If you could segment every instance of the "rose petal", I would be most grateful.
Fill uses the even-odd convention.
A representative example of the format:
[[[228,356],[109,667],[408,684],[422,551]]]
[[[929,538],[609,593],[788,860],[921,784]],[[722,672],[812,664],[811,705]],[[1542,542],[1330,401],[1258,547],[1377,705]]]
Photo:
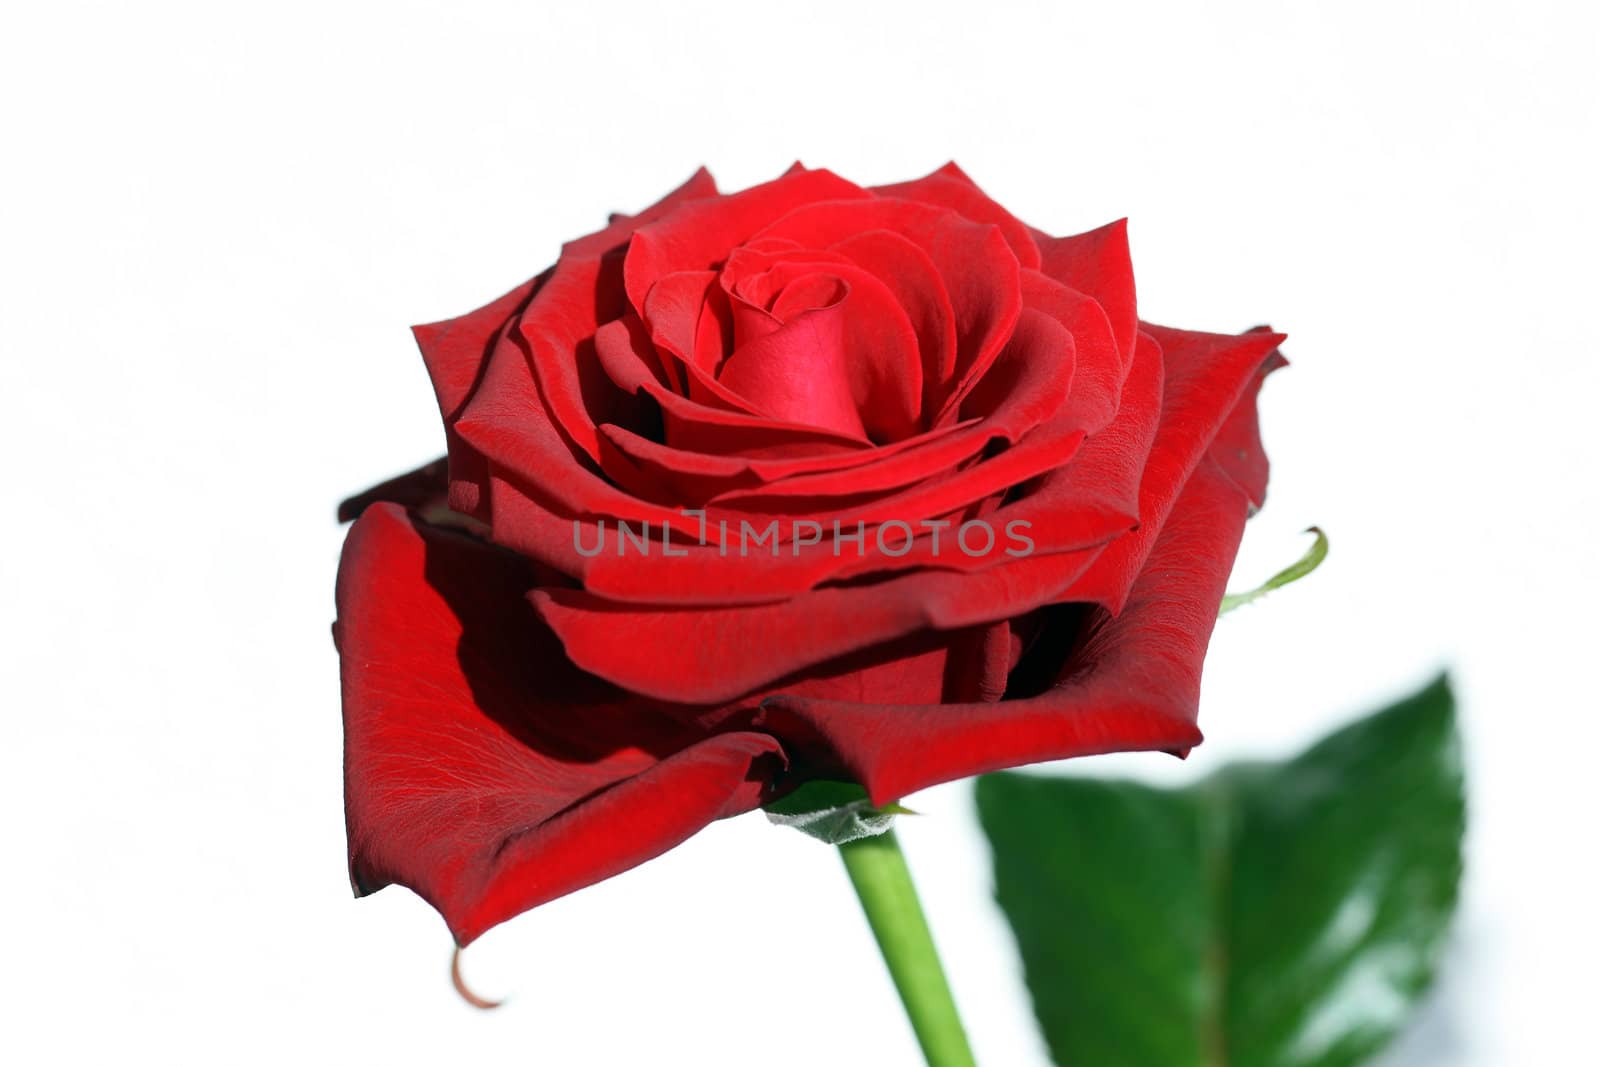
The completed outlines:
[[[413,334],[422,353],[444,421],[449,467],[449,501],[456,510],[485,519],[484,485],[488,470],[484,459],[461,439],[455,425],[478,383],[491,351],[505,329],[550,276],[548,271],[486,306],[455,319],[413,327]]]
[[[820,200],[836,201],[870,197],[870,193],[826,170],[793,170],[778,179],[704,204],[689,204],[654,223],[639,228],[630,241],[624,273],[627,297],[642,314],[647,291],[662,277],[673,272],[711,270],[725,260],[732,249],[748,240],[765,226],[801,205]]]
[[[1123,358],[1103,308],[1094,300],[1038,272],[1025,270],[1022,275],[1022,290],[1025,307],[1049,314],[1072,335],[1075,352],[1075,374],[1071,401],[1084,428],[1091,433],[1110,422],[1119,410],[1118,397],[1133,360]]]
[[[963,383],[981,376],[995,359],[1012,331],[1021,306],[1018,260],[997,228],[970,222],[953,212],[910,200],[874,199],[816,203],[797,208],[759,233],[757,237],[790,239],[809,247],[829,247],[863,232],[883,228],[902,235],[924,250],[939,270],[954,313],[958,342],[958,357],[949,379],[939,382],[941,398]]]
[[[1033,430],[1048,422],[1069,395],[1074,377],[1074,340],[1057,321],[1041,313],[1026,310],[989,379],[995,391],[990,417],[924,448],[906,451],[881,462],[841,471],[792,478],[774,485],[726,493],[715,501],[719,505],[780,514],[806,515],[825,522],[838,518],[849,522],[894,519],[912,522],[953,509],[1063,463],[1083,436],[1079,426],[1055,425],[1050,432]],[[959,465],[1000,443],[1015,444],[1026,443],[964,470]],[[1026,466],[1033,473],[1017,475]]]
[[[1069,462],[1043,476],[1015,501],[1008,502],[988,518],[999,528],[1013,521],[1028,521],[1028,533],[1039,554],[1102,543],[1138,525],[1139,489],[1157,433],[1163,393],[1163,357],[1159,346],[1150,338],[1141,339],[1134,366],[1123,386],[1117,416],[1109,425],[1090,435]]]
[[[481,386],[456,424],[461,437],[490,462],[491,475],[528,493],[537,485],[562,516],[607,516],[636,523],[671,524],[686,535],[694,526],[675,509],[651,503],[624,491],[574,456],[572,442],[561,435],[546,412],[540,391],[532,380],[531,357],[510,344],[501,344],[492,354]],[[523,522],[507,516],[491,515],[492,536],[498,543],[532,553]],[[505,492],[491,493],[491,513],[494,501],[506,497]],[[556,567],[563,563],[535,555]],[[551,471],[562,472],[560,477],[549,477]],[[597,430],[595,452],[599,451]]]
[[[764,466],[754,458],[762,456],[793,456],[800,464],[817,463],[826,466],[832,457],[849,457],[869,452],[858,438],[843,437],[821,428],[787,423],[724,408],[705,406],[680,395],[664,384],[664,373],[653,369],[659,366],[658,354],[638,317],[631,312],[597,330],[594,352],[610,378],[626,391],[645,394],[659,405],[666,449],[717,459],[742,460],[759,469]],[[761,478],[781,477],[786,468],[781,461]]]
[[[843,436],[856,437],[867,443],[868,437],[853,395],[850,373],[852,354],[845,346],[844,312],[841,305],[802,313],[773,332],[737,349],[725,364],[718,381],[764,415],[783,421],[821,427]]]
[[[1013,618],[1043,603],[1094,601],[1116,612],[1124,611],[1135,580],[1149,571],[1149,553],[1175,512],[1174,505],[1214,440],[1236,441],[1236,432],[1223,433],[1225,420],[1247,418],[1258,370],[1283,337],[1275,334],[1213,335],[1153,327],[1149,343],[1160,337],[1166,363],[1165,408],[1140,486],[1140,528],[1105,545],[1059,553],[1035,554],[973,573],[913,572],[865,586],[823,587],[778,603],[726,608],[669,610],[625,606],[578,590],[534,593],[536,605],[580,666],[624,686],[674,701],[713,702],[746,693],[813,664],[924,628],[948,629]],[[664,664],[643,652],[668,639],[685,653]],[[1248,509],[1248,496],[1212,456],[1210,480],[1221,478]]]
[[[747,327],[747,337],[725,362],[718,380],[751,402],[758,411],[777,418],[826,426],[843,432],[858,424],[871,440],[881,443],[902,440],[918,432],[923,389],[918,337],[892,291],[872,274],[847,262],[821,264],[805,260],[775,262],[750,284],[736,283],[736,290],[756,299],[770,295],[770,325],[757,332]],[[828,416],[828,405],[814,418],[808,409],[816,396],[848,400],[849,414]],[[834,346],[829,352],[815,351],[818,342]],[[808,321],[807,329],[793,331],[802,318]]]
[[[852,532],[856,523],[893,519],[914,523],[949,518],[949,512],[1045,472],[1052,489],[1030,508],[1027,496],[993,516],[999,534],[1012,519],[1030,521],[1039,553],[1072,550],[1098,544],[1133,525],[1129,512],[1149,445],[1160,390],[1160,352],[1150,341],[1144,375],[1129,377],[1129,397],[1136,410],[1113,431],[1102,431],[1098,452],[1107,458],[1088,462],[1081,484],[1049,480],[1078,466],[1071,456],[1083,437],[1070,417],[1052,421],[1048,433],[1042,426],[1070,390],[1072,343],[1057,321],[1029,310],[992,375],[1004,398],[989,420],[859,468],[837,472],[840,497],[790,500],[780,495],[787,486],[830,488],[835,482],[797,477],[768,486],[771,495],[729,493],[729,499],[747,511],[729,516],[724,505],[709,506],[706,548],[675,537],[674,558],[648,557],[611,541],[593,558],[580,561],[585,587],[603,598],[645,604],[730,604],[763,602],[804,591],[828,579],[929,564],[966,572],[1004,561],[1011,542],[998,536],[988,554],[970,555],[937,549],[937,531],[922,534],[902,557],[881,552],[869,527],[866,550],[835,549],[832,543],[786,546],[798,527],[785,519],[778,535],[784,550],[758,563],[719,548],[718,517],[728,522],[735,551],[741,517],[759,531],[775,513],[807,517],[831,535],[833,520]],[[642,492],[646,483],[686,485],[684,479],[733,474],[732,470],[712,470],[726,459],[665,450],[616,431],[608,431],[630,460]],[[957,462],[1001,441],[1023,444],[966,470]],[[896,490],[869,500],[849,496],[851,484]],[[519,509],[519,531],[532,523],[528,505],[505,503]],[[584,531],[585,545],[601,543],[594,531]],[[554,526],[542,543],[559,540]]]
[[[999,228],[1024,269],[1038,269],[1041,264],[1041,254],[1029,228],[981,190],[975,182],[951,161],[936,171],[922,178],[907,182],[873,187],[873,191],[881,195],[924,202],[950,209],[975,222],[994,225]]]
[[[1264,505],[1268,478],[1268,462],[1262,443],[1255,397],[1270,372],[1288,365],[1280,351],[1275,350],[1267,357],[1247,391],[1246,402],[1242,402],[1226,422],[1211,446],[1210,453],[1228,475],[1234,479],[1247,494],[1256,509]],[[1271,333],[1270,328],[1263,326],[1252,329],[1249,333]]]
[[[1162,347],[1166,372],[1160,426],[1140,485],[1140,529],[1110,545],[1101,558],[1063,595],[1063,599],[1099,603],[1115,613],[1120,610],[1179,495],[1197,464],[1219,435],[1225,421],[1243,406],[1254,407],[1251,387],[1264,363],[1283,338],[1282,334],[1252,333],[1236,336],[1176,330],[1144,324],[1144,331]]]
[[[574,672],[518,594],[531,578],[522,560],[481,543],[414,523],[393,505],[376,505],[352,527],[341,564],[338,601],[346,744],[346,800],[352,883],[361,895],[395,882],[409,886],[442,913],[460,945],[526,909],[626,870],[675,846],[712,820],[754,808],[784,758],[774,737],[746,731],[711,734]]]
[[[641,317],[653,342],[661,354],[660,362],[675,369],[674,376],[687,396],[698,403],[725,410],[760,416],[760,412],[747,400],[717,381],[716,373],[720,364],[720,352],[701,343],[703,328],[715,329],[715,313],[708,305],[708,297],[716,291],[717,273],[713,271],[682,271],[663,276],[647,292]]]
[[[1125,362],[1131,361],[1138,329],[1134,278],[1125,218],[1086,233],[1060,238],[1052,238],[1042,234],[1035,234],[1041,254],[1041,272],[1068,287],[1091,297],[1105,309]]]
[[[664,608],[611,602],[584,590],[538,589],[529,594],[541,616],[561,638],[568,654],[581,668],[636,692],[681,704],[715,704],[733,700],[807,668],[924,630],[953,630],[991,623],[1030,611],[1056,598],[1099,553],[1099,548],[1024,558],[971,575],[923,569],[875,583],[819,588],[776,603],[731,607]],[[676,654],[663,658],[658,650],[668,647]]]
[[[483,519],[481,500],[485,470],[483,462],[455,433],[455,424],[481,379],[491,350],[512,324],[547,297],[535,318],[555,320],[556,348],[564,342],[574,348],[594,331],[585,325],[600,321],[596,308],[583,306],[586,292],[592,303],[605,252],[625,242],[634,229],[686,203],[716,194],[715,182],[703,168],[677,189],[636,216],[614,216],[610,226],[566,245],[556,267],[495,302],[459,318],[417,327],[413,330],[432,379],[445,423],[451,470],[451,507]],[[593,420],[581,412],[581,402],[574,399],[603,386],[596,374],[579,381],[580,371],[569,350],[564,364],[558,362],[552,373],[561,385],[560,399],[567,400],[566,413],[580,444],[595,445],[583,432],[583,424]]]
[[[893,294],[916,334],[922,371],[923,393],[920,409],[926,416],[934,411],[940,400],[940,389],[953,378],[958,351],[955,312],[936,265],[927,253],[907,238],[888,230],[872,230],[843,239],[831,246],[831,251],[840,253],[877,277]]]
[[[780,735],[819,736],[879,805],[938,783],[1033,762],[1120,751],[1186,750],[1203,739],[1196,723],[1202,662],[1249,508],[1248,499],[1214,461],[1207,458],[1186,487],[1123,611],[1114,618],[1102,611],[1045,692],[1015,700],[906,706],[826,701],[780,695],[768,698],[756,723]]]
[[[863,436],[843,433],[820,425],[804,425],[736,411],[723,411],[647,386],[647,391],[661,409],[664,441],[671,447],[692,452],[743,456],[755,460],[813,459],[818,457],[853,455],[871,450],[871,443]]]
[[[600,427],[605,444],[623,454],[646,481],[670,482],[677,504],[696,507],[721,494],[759,484],[784,484],[801,475],[869,466],[874,471],[903,453],[930,448],[979,422],[974,419],[870,449],[848,439],[839,444],[809,429],[752,420],[735,424],[719,423],[719,443],[730,447],[716,451],[695,451],[673,447],[683,436],[677,417],[694,418],[692,405],[675,396],[664,395],[630,348],[637,342],[628,336],[627,319],[603,327],[597,338],[597,350],[613,378],[621,378],[631,387],[674,409],[665,444],[620,426],[608,425]],[[940,467],[932,460],[900,475],[877,476],[863,469],[863,480],[888,486],[903,484]],[[759,443],[768,441],[792,443],[794,458],[767,458]],[[982,445],[962,444],[948,453],[958,459],[973,454]],[[606,453],[602,455],[602,467],[615,478]]]

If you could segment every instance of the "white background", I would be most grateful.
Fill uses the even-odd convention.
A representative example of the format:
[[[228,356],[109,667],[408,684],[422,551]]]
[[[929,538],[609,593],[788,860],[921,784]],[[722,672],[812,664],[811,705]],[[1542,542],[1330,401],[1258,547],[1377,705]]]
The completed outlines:
[[[1302,551],[1306,524],[1330,530],[1334,555],[1318,576],[1224,621],[1213,647],[1201,720],[1211,738],[1186,765],[1155,754],[1080,766],[1180,782],[1241,754],[1280,754],[1450,665],[1460,681],[1472,780],[1471,873],[1448,976],[1391,1065],[1574,1064],[1592,1043],[1596,599],[1595,272],[1596,15],[1582,4],[1158,4],[801,4],[11,5],[0,28],[0,324],[6,500],[0,559],[0,809],[4,830],[0,1058],[13,1063],[914,1064],[917,1054],[836,860],[822,847],[752,816],[717,825],[663,859],[503,926],[466,955],[471,981],[510,1004],[480,1015],[449,991],[444,924],[403,888],[353,903],[345,880],[336,661],[329,639],[339,497],[440,452],[434,403],[406,327],[471,309],[544,267],[564,240],[654,199],[705,161],[728,189],[773,177],[797,157],[867,183],[918,176],[952,157],[1024,219],[1061,234],[1129,215],[1144,315],[1174,325],[1233,331],[1270,319],[1294,363],[1263,394],[1273,499],[1249,531],[1235,586],[1251,584]],[[981,1061],[992,1067],[1043,1063],[964,786],[920,794],[903,832]]]

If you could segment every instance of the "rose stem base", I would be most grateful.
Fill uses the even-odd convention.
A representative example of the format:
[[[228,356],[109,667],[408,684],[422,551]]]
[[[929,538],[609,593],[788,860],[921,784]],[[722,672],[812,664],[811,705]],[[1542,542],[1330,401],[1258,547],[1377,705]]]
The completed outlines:
[[[944,973],[905,858],[893,831],[839,845],[840,853],[929,1067],[975,1067],[975,1061]]]

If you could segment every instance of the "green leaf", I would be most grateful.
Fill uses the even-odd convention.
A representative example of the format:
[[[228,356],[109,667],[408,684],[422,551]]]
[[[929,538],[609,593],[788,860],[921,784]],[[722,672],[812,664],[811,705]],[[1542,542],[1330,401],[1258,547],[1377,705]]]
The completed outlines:
[[[892,829],[894,815],[916,813],[895,803],[880,808],[872,805],[865,789],[858,784],[847,782],[816,780],[804,784],[782,798],[763,807],[770,822],[798,830],[829,844],[838,845],[885,833]]]
[[[1416,696],[1334,733],[1292,761],[1228,767],[1193,787],[1169,790],[1127,782],[1010,773],[984,776],[976,787],[980,818],[993,848],[997,898],[1016,935],[1038,1018],[1055,1061],[1063,1067],[1342,1067],[1365,1062],[1394,1035],[1430,981],[1457,897],[1465,816],[1461,762],[1449,683],[1441,678]]]
[[[1219,616],[1258,599],[1275,590],[1309,575],[1319,567],[1328,555],[1329,543],[1325,533],[1319,527],[1313,526],[1304,531],[1315,536],[1314,543],[1301,558],[1257,587],[1244,593],[1228,594],[1223,597],[1218,612]]]

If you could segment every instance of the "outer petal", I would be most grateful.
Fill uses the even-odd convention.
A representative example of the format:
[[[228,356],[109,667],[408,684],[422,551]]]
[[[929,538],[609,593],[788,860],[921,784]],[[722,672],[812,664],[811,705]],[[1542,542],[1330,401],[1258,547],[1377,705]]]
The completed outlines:
[[[754,807],[783,757],[773,737],[751,732],[708,733],[656,706],[627,696],[572,669],[520,595],[531,579],[523,560],[475,540],[415,523],[393,504],[370,507],[350,532],[341,566],[336,634],[340,650],[346,737],[346,801],[352,883],[360,895],[396,882],[412,888],[443,914],[461,945],[519,912],[637,865],[681,842],[710,821]]]
[[[1246,399],[1224,425],[1211,449],[1211,453],[1227,473],[1237,481],[1257,509],[1264,504],[1268,477],[1268,461],[1262,444],[1255,398],[1266,378],[1271,372],[1287,365],[1287,360],[1275,349],[1266,359],[1247,391]],[[1248,332],[1254,334],[1271,334],[1270,327],[1260,326]]]
[[[1111,544],[1102,556],[1060,599],[1093,602],[1118,612],[1198,462],[1223,432],[1224,425],[1252,410],[1262,370],[1284,335],[1256,331],[1237,336],[1175,330],[1147,325],[1141,335],[1156,340],[1164,352],[1166,371],[1160,426],[1140,483],[1138,531]]]
[[[1138,327],[1133,269],[1127,239],[1126,220],[1121,220],[1082,234],[1060,238],[1037,235],[1042,257],[1041,271],[1051,278],[1096,300],[1106,312],[1125,360],[1131,359]]]
[[[1098,613],[1085,639],[1050,686],[1039,695],[988,703],[893,706],[811,700],[781,695],[768,699],[756,723],[780,735],[818,739],[881,804],[937,783],[1039,761],[1119,751],[1188,749],[1202,740],[1196,720],[1202,661],[1249,507],[1245,494],[1209,458],[1191,481],[1120,616]]]
[[[926,569],[868,584],[822,587],[780,602],[736,607],[675,609],[610,602],[580,590],[543,588],[529,594],[540,614],[560,636],[570,658],[582,668],[626,688],[667,701],[694,704],[715,704],[740,698],[809,668],[926,630],[954,630],[995,623],[1033,610],[1057,598],[1099,553],[1099,547],[1014,559],[973,574]]]
[[[881,195],[924,202],[951,209],[973,221],[998,226],[1024,269],[1038,269],[1041,263],[1041,254],[1029,228],[998,203],[992,199],[962,170],[952,162],[925,177],[907,182],[875,187],[873,191]]]
[[[1118,413],[1118,397],[1134,359],[1123,359],[1103,309],[1097,302],[1036,271],[1023,271],[1022,288],[1026,307],[1039,310],[1055,318],[1073,337],[1077,358],[1073,402],[1083,413],[1083,426],[1091,432],[1109,423]]]
[[[527,306],[549,277],[548,271],[493,302],[456,319],[413,327],[413,334],[422,353],[444,421],[449,465],[449,499],[455,510],[485,518],[487,466],[483,457],[460,437],[456,425],[476,389],[490,355],[508,323]]]

